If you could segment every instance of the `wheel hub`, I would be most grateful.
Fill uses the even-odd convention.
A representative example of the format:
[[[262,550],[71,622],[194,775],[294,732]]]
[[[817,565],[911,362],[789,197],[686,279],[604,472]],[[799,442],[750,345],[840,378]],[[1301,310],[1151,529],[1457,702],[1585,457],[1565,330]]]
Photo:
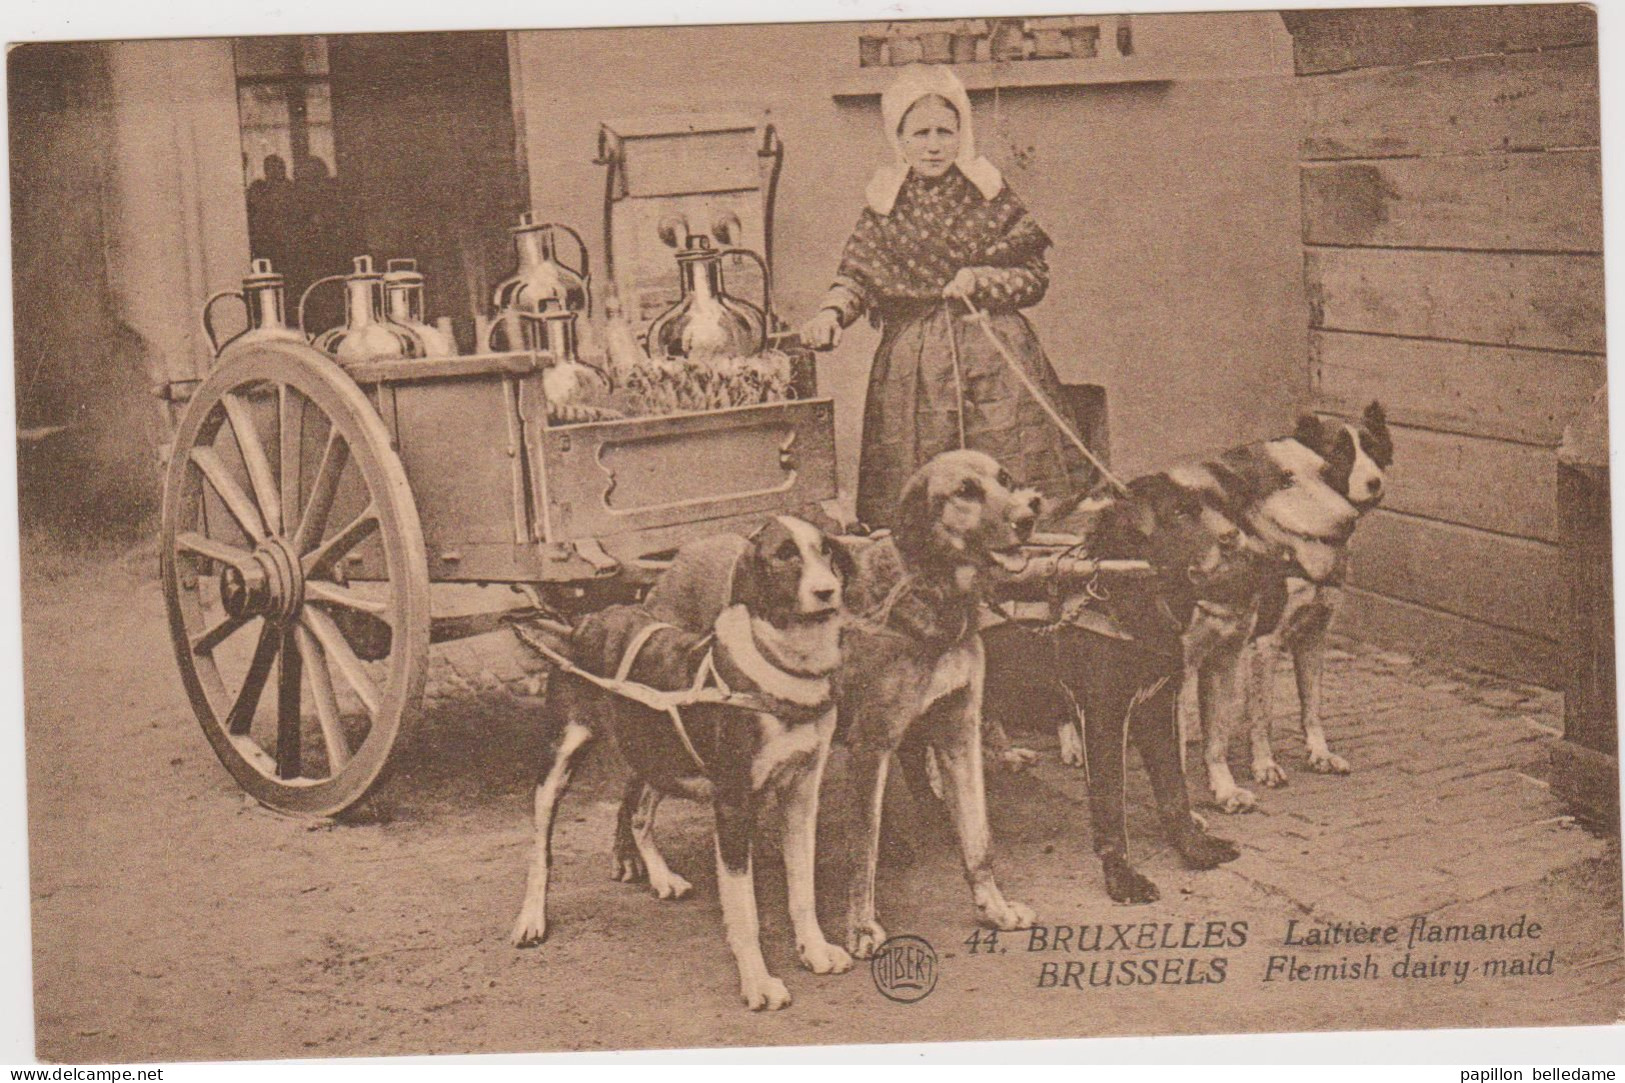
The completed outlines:
[[[280,538],[271,538],[262,543],[248,560],[225,565],[221,570],[219,583],[222,606],[230,616],[241,619],[264,616],[278,622],[289,622],[297,613],[303,600],[303,580],[300,563]]]

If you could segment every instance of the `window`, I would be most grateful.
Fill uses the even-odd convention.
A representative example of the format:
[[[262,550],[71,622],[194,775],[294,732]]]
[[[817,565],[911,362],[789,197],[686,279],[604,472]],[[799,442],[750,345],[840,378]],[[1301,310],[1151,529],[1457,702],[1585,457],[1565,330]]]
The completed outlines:
[[[245,185],[264,180],[279,167],[284,177],[298,179],[302,165],[308,174],[312,158],[321,161],[329,178],[338,173],[334,147],[327,41],[323,36],[242,38],[234,42],[240,124],[245,165]]]

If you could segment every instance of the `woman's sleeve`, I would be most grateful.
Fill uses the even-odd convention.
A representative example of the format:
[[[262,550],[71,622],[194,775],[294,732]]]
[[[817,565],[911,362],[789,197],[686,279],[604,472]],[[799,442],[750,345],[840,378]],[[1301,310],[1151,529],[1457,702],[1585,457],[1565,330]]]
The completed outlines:
[[[1040,254],[1014,266],[988,266],[973,268],[977,283],[972,297],[980,308],[1023,308],[1038,304],[1046,294],[1049,282],[1047,262]]]
[[[829,309],[836,312],[841,328],[846,328],[859,318],[868,307],[866,295],[858,285],[842,276],[838,276],[836,280],[826,292],[819,306],[820,309]]]
[[[865,209],[846,244],[835,279],[819,305],[820,309],[830,309],[837,312],[842,328],[849,326],[870,308],[873,298],[873,285],[880,247],[877,224],[872,211]]]
[[[1037,304],[1046,294],[1049,282],[1049,273],[1045,254],[1051,245],[1050,239],[1032,218],[1015,194],[1007,186],[996,198],[996,212],[1002,220],[999,239],[986,250],[987,265],[974,267],[977,285],[972,298],[983,308],[1024,308]]]

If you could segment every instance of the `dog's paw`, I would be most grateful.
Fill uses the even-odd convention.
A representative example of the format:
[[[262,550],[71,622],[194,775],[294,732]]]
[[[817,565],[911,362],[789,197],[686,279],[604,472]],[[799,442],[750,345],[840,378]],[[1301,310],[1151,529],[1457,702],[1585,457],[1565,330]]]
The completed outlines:
[[[1279,788],[1288,785],[1288,779],[1283,769],[1272,759],[1253,763],[1253,779],[1262,785],[1272,788]]]
[[[1227,814],[1237,814],[1251,811],[1255,808],[1257,803],[1256,796],[1250,791],[1244,788],[1236,787],[1229,790],[1215,792],[1215,803],[1220,810]]]
[[[523,949],[538,946],[545,940],[547,933],[547,924],[545,913],[533,912],[531,907],[527,906],[518,917],[510,939],[514,947]]]
[[[1352,767],[1347,760],[1328,750],[1317,752],[1312,752],[1309,759],[1310,766],[1316,773],[1345,775],[1351,773]]]
[[[867,959],[872,957],[878,948],[888,938],[884,928],[874,921],[854,925],[849,932],[847,940],[848,951],[853,959]]]
[[[655,897],[662,900],[682,900],[692,891],[692,884],[684,878],[668,869],[663,877],[650,876],[650,888]]]
[[[851,956],[844,950],[821,939],[815,943],[798,944],[798,953],[802,963],[807,969],[816,974],[837,974],[844,973],[851,969],[853,961]]]
[[[639,883],[645,881],[648,875],[645,865],[640,856],[634,852],[630,854],[616,854],[613,862],[612,879],[626,883]]]
[[[999,761],[1004,768],[1012,772],[1020,772],[1039,763],[1039,754],[1034,750],[1016,747],[1011,747],[1000,752],[998,757]]]
[[[1240,856],[1240,849],[1234,842],[1202,832],[1193,832],[1175,841],[1176,846],[1186,866],[1193,869],[1206,870],[1215,868],[1219,865],[1234,860]]]
[[[1060,760],[1065,765],[1080,768],[1084,766],[1084,751],[1081,736],[1075,726],[1068,725],[1059,727],[1058,734],[1060,745]]]
[[[758,979],[741,979],[741,999],[751,1011],[776,1011],[787,1007],[791,1002],[790,993],[782,981],[770,975],[764,975]]]
[[[1032,927],[1036,922],[1036,915],[1033,909],[1022,904],[1000,899],[993,902],[977,905],[978,918],[981,923],[1003,931],[1018,930]]]
[[[1114,902],[1130,905],[1144,905],[1160,900],[1160,891],[1154,883],[1131,866],[1126,860],[1106,860],[1103,864],[1106,892]]]

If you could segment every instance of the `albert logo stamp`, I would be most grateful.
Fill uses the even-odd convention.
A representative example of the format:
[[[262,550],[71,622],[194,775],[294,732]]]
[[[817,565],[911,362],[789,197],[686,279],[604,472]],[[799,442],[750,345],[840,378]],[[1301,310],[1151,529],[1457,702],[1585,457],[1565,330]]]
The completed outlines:
[[[909,1004],[922,1000],[934,990],[938,976],[938,957],[931,945],[923,938],[911,935],[901,935],[887,939],[876,952],[871,961],[871,971],[876,987],[881,994],[895,1002]]]

